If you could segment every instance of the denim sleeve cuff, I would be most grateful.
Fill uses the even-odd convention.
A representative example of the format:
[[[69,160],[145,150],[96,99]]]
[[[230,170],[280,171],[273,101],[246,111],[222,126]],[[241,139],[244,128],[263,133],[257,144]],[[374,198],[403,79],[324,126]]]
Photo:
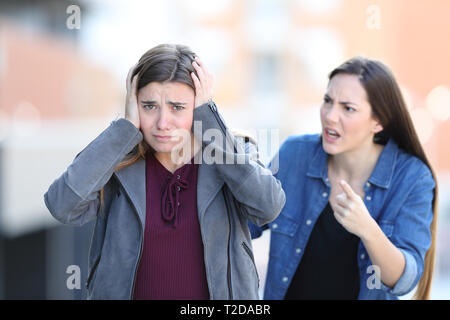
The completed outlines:
[[[399,248],[405,258],[405,268],[403,273],[393,288],[388,287],[381,283],[381,289],[393,295],[399,296],[404,295],[410,292],[414,287],[415,282],[417,275],[417,264],[415,258],[409,253],[405,250]]]

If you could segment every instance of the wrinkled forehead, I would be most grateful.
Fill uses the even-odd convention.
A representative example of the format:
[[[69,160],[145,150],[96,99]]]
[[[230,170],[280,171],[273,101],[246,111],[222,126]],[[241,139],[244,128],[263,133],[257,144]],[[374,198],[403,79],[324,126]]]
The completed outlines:
[[[188,85],[184,83],[180,82],[150,82],[145,86],[140,89],[138,93],[139,99],[152,100],[157,100],[166,99],[179,101],[190,102],[194,100],[195,94],[194,90]]]

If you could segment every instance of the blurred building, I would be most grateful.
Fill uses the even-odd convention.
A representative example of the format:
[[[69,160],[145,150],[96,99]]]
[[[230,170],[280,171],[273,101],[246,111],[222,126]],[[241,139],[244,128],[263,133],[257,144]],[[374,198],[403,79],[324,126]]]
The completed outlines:
[[[81,270],[86,272],[86,263],[91,226],[75,229],[62,226],[50,216],[43,202],[43,194],[58,173],[62,173],[73,158],[89,141],[99,133],[107,118],[115,113],[115,105],[121,96],[116,83],[108,71],[93,64],[80,54],[77,45],[78,38],[76,30],[69,30],[66,25],[67,14],[66,9],[72,2],[70,1],[1,1],[0,6],[0,298],[10,299],[81,298],[85,294],[84,290],[68,290],[66,284],[67,275],[66,270],[69,265],[83,264]],[[87,8],[83,6],[83,14],[89,14]]]

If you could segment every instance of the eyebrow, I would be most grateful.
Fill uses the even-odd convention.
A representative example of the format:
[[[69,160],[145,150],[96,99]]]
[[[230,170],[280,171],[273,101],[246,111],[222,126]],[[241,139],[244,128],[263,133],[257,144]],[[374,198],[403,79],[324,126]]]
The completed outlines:
[[[154,105],[158,103],[154,100],[148,101],[150,100],[141,100],[141,103],[143,104]],[[172,101],[168,101],[167,104],[174,105],[185,105],[188,103],[182,102]]]
[[[352,105],[358,106],[357,104],[349,101],[340,101],[339,104],[347,105],[351,104]],[[325,94],[324,97],[328,98],[332,101],[334,100],[327,94]]]

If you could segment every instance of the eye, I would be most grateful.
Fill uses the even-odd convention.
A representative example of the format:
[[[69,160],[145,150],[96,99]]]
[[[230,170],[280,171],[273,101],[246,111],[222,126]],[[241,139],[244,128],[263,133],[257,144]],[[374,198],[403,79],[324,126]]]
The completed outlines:
[[[344,106],[345,110],[349,112],[354,112],[357,110],[349,106]]]
[[[332,101],[330,97],[328,96],[324,96],[323,101],[325,104],[331,103]]]
[[[180,111],[186,108],[180,105],[174,105],[173,108],[175,111]]]
[[[147,110],[152,110],[156,108],[156,106],[152,105],[143,105],[143,108]]]

